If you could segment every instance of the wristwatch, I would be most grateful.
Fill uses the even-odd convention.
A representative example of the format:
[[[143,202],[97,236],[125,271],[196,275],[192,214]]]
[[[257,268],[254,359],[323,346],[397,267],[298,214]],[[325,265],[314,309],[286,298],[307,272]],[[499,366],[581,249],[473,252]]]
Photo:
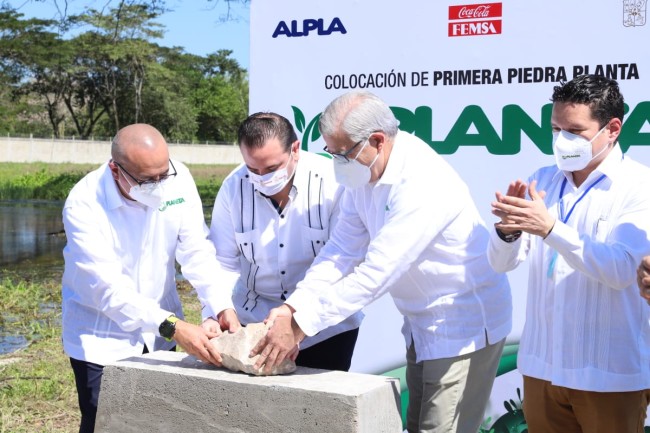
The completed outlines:
[[[522,234],[522,231],[520,230],[510,233],[506,233],[502,232],[499,228],[497,228],[495,224],[495,229],[499,238],[505,242],[510,243],[514,242],[518,240]]]
[[[173,314],[172,314],[161,323],[159,327],[159,334],[168,341],[172,341],[172,337],[174,336],[176,329],[176,322],[180,319]]]

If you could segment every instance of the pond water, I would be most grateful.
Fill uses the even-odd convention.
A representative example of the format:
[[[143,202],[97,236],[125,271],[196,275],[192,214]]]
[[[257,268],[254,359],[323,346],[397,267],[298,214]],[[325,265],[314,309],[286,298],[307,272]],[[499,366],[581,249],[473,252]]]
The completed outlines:
[[[63,265],[62,251],[66,241],[63,232],[61,217],[63,202],[41,201],[0,201],[0,269],[7,269],[13,273],[28,275],[35,278],[45,278],[55,275],[60,275]],[[7,333],[0,326],[0,354],[12,352],[26,345],[27,341],[23,336]],[[4,316],[5,320],[9,322],[13,318]]]
[[[65,237],[63,233],[63,224],[61,218],[63,202],[39,201],[0,201],[0,231],[2,235],[0,239],[0,266],[7,268],[27,260],[34,261],[38,263],[49,263],[53,261],[62,264],[62,250],[65,245]]]

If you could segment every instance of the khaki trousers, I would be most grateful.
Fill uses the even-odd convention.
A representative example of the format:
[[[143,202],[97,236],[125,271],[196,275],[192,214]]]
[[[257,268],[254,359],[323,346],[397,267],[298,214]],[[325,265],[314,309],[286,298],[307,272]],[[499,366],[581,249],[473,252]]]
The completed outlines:
[[[409,391],[409,403],[407,411],[407,432],[412,433],[476,433],[481,425],[505,342],[505,339],[474,352],[456,357],[424,361],[416,363],[416,354],[413,342],[407,352],[407,363],[406,378]]]
[[[646,390],[627,392],[602,392],[582,391],[554,385],[547,381],[524,375],[524,389],[523,408],[529,433],[643,433],[646,414],[650,398],[650,390]]]

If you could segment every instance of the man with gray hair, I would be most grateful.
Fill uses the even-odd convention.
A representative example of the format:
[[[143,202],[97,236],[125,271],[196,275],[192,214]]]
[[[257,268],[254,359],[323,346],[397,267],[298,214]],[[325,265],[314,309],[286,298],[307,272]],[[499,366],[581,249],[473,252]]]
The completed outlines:
[[[407,382],[409,393],[407,428],[409,432],[453,432],[476,433],[482,421],[505,340],[511,328],[511,296],[506,276],[492,270],[485,256],[489,235],[465,184],[454,170],[432,149],[417,137],[398,130],[398,123],[389,107],[375,95],[367,92],[350,92],[332,101],[321,116],[319,126],[326,144],[325,151],[332,156],[337,180],[344,185],[339,223],[304,278],[282,306],[272,310],[268,318],[274,325],[251,353],[262,353],[258,364],[270,368],[290,355],[299,341],[343,320],[386,293],[390,293],[404,318],[403,332],[407,350]],[[360,263],[357,267],[351,268],[350,263]]]

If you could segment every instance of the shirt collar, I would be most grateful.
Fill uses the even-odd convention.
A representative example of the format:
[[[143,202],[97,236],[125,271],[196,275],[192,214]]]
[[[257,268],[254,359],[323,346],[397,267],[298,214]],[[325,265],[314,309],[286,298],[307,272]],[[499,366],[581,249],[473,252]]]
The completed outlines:
[[[388,184],[390,185],[399,182],[402,177],[402,169],[404,165],[409,147],[406,142],[411,140],[413,136],[410,134],[400,130],[394,138],[393,145],[387,164],[381,177],[377,182],[377,184]]]
[[[105,193],[106,201],[106,207],[109,209],[115,209],[119,207],[124,205],[125,196],[123,197],[114,178],[113,178],[111,170],[106,162],[102,177],[103,183],[103,188]]]
[[[298,192],[299,186],[304,184],[308,179],[309,175],[308,170],[304,169],[302,164],[300,162],[300,157],[296,164],[295,172],[293,180],[292,187],[290,191],[290,196],[294,195]],[[306,152],[305,150],[301,150],[300,153]]]
[[[620,146],[620,143],[616,143],[606,157],[589,175],[583,184],[589,184],[590,181],[604,174],[612,182],[620,171],[624,157],[624,155]],[[554,181],[556,177],[563,176],[574,186],[572,172],[559,170],[554,176]]]

